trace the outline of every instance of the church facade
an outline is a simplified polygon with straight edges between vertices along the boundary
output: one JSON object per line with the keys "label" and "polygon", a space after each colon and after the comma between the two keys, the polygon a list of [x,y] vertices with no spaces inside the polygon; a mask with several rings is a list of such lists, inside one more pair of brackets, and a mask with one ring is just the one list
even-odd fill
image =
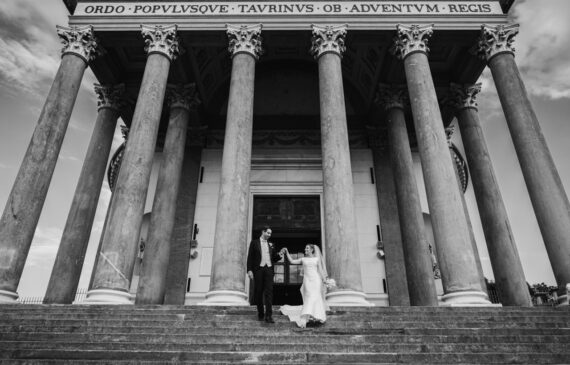
{"label": "church facade", "polygon": [[[517,68],[513,45],[519,25],[509,23],[506,14],[513,1],[484,0],[480,1],[67,1],[70,23],[57,29],[63,43],[62,60],[0,222],[0,302],[16,302],[18,284],[84,71],[90,66],[97,78],[98,114],[44,301],[46,304],[73,302],[103,180],[106,175],[113,191],[86,302],[96,304],[168,304],[249,305],[251,284],[246,276],[247,243],[258,236],[263,226],[272,227],[274,244],[300,256],[308,242],[322,247],[330,276],[338,285],[326,295],[329,304],[356,306],[385,305],[490,305],[464,194],[467,183],[473,186],[493,270],[503,306],[531,306],[529,291],[481,128],[476,99],[481,87],[476,81],[487,66],[491,70],[560,292],[560,302],[569,302],[565,290],[570,279],[570,206]],[[281,262],[275,266],[275,304],[298,304],[302,273],[297,265]],[[124,121],[126,142],[113,155],[108,167],[112,138],[119,117]],[[450,143],[448,127],[456,119],[466,156]]]}

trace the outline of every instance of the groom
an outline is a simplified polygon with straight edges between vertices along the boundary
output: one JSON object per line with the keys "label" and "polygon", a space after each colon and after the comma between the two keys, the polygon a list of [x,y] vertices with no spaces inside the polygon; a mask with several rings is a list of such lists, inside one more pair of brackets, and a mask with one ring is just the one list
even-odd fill
{"label": "groom", "polygon": [[[247,261],[247,273],[250,278],[254,280],[254,297],[257,305],[258,317],[260,321],[264,320],[268,323],[274,323],[272,316],[273,282],[274,272],[273,263],[277,262],[282,257],[282,253],[276,251],[274,245],[269,240],[273,230],[268,226],[264,226],[261,232],[260,238],[254,240],[250,243]],[[264,299],[265,301],[265,314],[264,311]]]}

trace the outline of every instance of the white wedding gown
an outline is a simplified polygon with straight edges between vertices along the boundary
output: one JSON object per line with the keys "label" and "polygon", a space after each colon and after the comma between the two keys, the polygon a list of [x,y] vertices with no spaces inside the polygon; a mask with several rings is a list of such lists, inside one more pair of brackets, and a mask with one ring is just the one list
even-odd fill
{"label": "white wedding gown", "polygon": [[301,291],[303,302],[303,306],[295,306],[285,305],[280,308],[281,313],[288,316],[290,320],[296,322],[299,327],[306,327],[306,323],[311,321],[323,323],[326,321],[326,315],[327,305],[324,296],[325,293],[322,279],[318,271],[318,257],[303,257],[301,260],[304,276]]}

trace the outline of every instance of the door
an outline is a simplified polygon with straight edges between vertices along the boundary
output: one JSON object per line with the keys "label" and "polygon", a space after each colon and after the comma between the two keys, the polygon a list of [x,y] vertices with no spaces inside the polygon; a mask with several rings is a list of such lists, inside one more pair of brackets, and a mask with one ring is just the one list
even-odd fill
{"label": "door", "polygon": [[[319,196],[264,196],[254,196],[253,205],[253,227],[252,237],[257,238],[260,234],[261,229],[265,226],[270,226],[273,232],[271,240],[278,250],[286,246],[294,258],[303,257],[306,244],[312,243],[321,247],[320,201]],[[273,304],[278,305],[288,304],[293,306],[302,304],[300,289],[303,279],[301,265],[294,265],[282,260],[274,265],[275,274],[274,279],[274,297]],[[253,289],[250,289],[250,302],[253,304]]]}

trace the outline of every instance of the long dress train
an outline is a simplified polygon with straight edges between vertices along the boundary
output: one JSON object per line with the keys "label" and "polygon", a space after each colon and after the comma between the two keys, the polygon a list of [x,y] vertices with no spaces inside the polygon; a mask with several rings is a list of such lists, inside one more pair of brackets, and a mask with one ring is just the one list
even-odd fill
{"label": "long dress train", "polygon": [[325,290],[321,276],[318,271],[318,257],[305,257],[301,259],[304,274],[303,281],[301,288],[301,293],[303,301],[303,306],[295,306],[285,305],[280,308],[281,313],[288,316],[290,320],[296,322],[299,327],[306,327],[306,322],[317,322],[324,323],[326,319],[327,304],[324,298]]}

